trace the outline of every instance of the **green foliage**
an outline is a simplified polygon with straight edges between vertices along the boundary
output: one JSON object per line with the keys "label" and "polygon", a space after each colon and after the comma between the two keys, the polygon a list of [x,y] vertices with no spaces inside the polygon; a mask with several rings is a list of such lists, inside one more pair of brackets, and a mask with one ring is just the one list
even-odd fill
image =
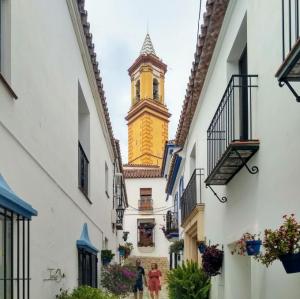
{"label": "green foliage", "polygon": [[93,288],[88,286],[81,286],[81,287],[74,289],[72,293],[70,293],[66,290],[61,289],[61,293],[55,297],[58,299],[116,299],[118,298],[100,289]]}
{"label": "green foliage", "polygon": [[179,240],[172,242],[172,243],[169,247],[169,252],[172,253],[177,253],[177,254],[184,249],[184,240],[182,239],[180,240]]}
{"label": "green foliage", "polygon": [[105,259],[112,260],[112,258],[116,255],[114,254],[113,254],[111,250],[101,250],[101,259]]}
{"label": "green foliage", "polygon": [[198,263],[192,261],[188,261],[177,268],[170,271],[167,276],[169,295],[169,299],[209,299],[210,283],[210,278],[205,274],[203,270],[199,268]]}

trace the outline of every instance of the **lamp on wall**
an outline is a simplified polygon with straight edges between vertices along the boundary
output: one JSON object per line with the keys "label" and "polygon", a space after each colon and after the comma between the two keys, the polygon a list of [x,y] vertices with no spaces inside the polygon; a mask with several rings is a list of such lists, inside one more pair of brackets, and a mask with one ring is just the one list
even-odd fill
{"label": "lamp on wall", "polygon": [[124,231],[123,234],[123,239],[126,243],[128,236],[129,232],[128,231]]}

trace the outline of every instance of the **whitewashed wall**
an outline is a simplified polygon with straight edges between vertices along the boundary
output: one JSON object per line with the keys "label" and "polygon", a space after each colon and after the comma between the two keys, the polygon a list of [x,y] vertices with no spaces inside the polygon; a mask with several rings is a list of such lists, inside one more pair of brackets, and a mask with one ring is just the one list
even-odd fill
{"label": "whitewashed wall", "polygon": [[196,143],[196,168],[207,168],[207,152],[206,131],[215,112],[227,85],[230,71],[230,66],[227,61],[243,19],[247,15],[248,74],[259,74],[258,82],[259,86],[254,101],[254,121],[255,137],[259,138],[261,143],[259,150],[249,162],[250,165],[257,165],[260,172],[256,175],[250,175],[244,167],[226,187],[214,187],[220,196],[226,195],[229,201],[225,204],[221,204],[208,189],[203,189],[203,200],[205,204],[205,232],[207,239],[214,243],[224,244],[225,258],[222,275],[212,279],[213,286],[211,298],[242,299],[279,299],[283,298],[298,299],[300,293],[299,274],[286,274],[280,262],[276,261],[272,266],[267,269],[248,257],[241,258],[230,254],[229,245],[240,237],[244,232],[249,231],[253,233],[263,232],[265,228],[276,228],[282,221],[282,215],[289,213],[295,213],[299,221],[300,214],[299,187],[298,189],[300,159],[298,154],[300,150],[299,125],[300,121],[300,107],[287,87],[280,88],[275,77],[275,73],[281,64],[281,1],[242,0],[244,1],[231,0],[229,6],[201,96],[183,152],[186,157],[184,173],[186,183],[190,172],[188,158],[193,147]]}
{"label": "whitewashed wall", "polygon": [[[32,0],[34,1],[11,1],[11,60],[5,62],[10,66],[10,83],[20,99],[15,100],[9,95],[0,81],[0,171],[15,192],[25,199],[38,211],[38,216],[33,218],[31,226],[31,298],[36,299],[42,298],[53,299],[61,287],[70,288],[77,286],[78,272],[76,241],[80,236],[83,224],[87,222],[92,243],[100,250],[105,236],[109,242],[109,248],[115,250],[117,245],[116,233],[112,232],[111,220],[113,161],[112,149],[108,139],[103,119],[101,124],[97,113],[92,91],[77,40],[66,1],[57,0],[49,1]],[[78,188],[78,82],[80,83],[90,114],[90,195],[91,205]],[[49,277],[47,268],[61,268],[66,277],[61,283],[43,281]],[[105,195],[104,182],[105,160],[109,168],[109,198]]]}
{"label": "whitewashed wall", "polygon": [[[139,178],[137,179],[129,178],[125,180],[126,182],[129,208],[125,211],[124,224],[124,231],[129,231],[128,240],[126,241],[133,243],[134,249],[131,255],[141,256],[164,257],[168,257],[169,241],[165,237],[161,228],[165,223],[163,214],[166,214],[167,208],[172,206],[171,202],[166,202],[165,187],[165,178]],[[137,219],[144,219],[146,218],[155,219],[155,247],[141,248],[137,247]],[[140,198],[140,188],[152,188],[153,208],[154,213],[159,215],[150,214],[146,215],[136,210],[138,207],[138,201]],[[161,211],[157,210],[162,207]]]}

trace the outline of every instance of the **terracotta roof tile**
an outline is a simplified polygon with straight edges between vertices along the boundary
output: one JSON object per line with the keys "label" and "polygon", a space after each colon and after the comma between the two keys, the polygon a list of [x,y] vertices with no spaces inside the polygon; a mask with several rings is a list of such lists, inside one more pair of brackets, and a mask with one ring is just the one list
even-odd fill
{"label": "terracotta roof tile", "polygon": [[124,176],[126,179],[133,178],[158,178],[162,177],[161,175],[161,171],[160,167],[148,167],[142,166],[144,167],[138,167],[128,168],[124,166]]}
{"label": "terracotta roof tile", "polygon": [[114,137],[110,118],[108,110],[107,103],[104,90],[103,88],[102,79],[100,75],[99,65],[97,59],[97,55],[95,52],[95,48],[94,44],[92,40],[93,38],[92,33],[90,33],[90,25],[87,20],[88,14],[85,8],[85,0],[77,0],[77,6],[81,17],[81,21],[86,40],[86,43],[89,51],[91,62],[93,66],[94,73],[102,105],[104,112],[105,119],[111,143],[115,156],[117,156],[117,150],[115,145],[115,141]]}
{"label": "terracotta roof tile", "polygon": [[184,145],[198,102],[206,76],[213,53],[223,21],[229,0],[207,0],[206,5],[206,11],[203,15],[203,24],[201,27],[201,33],[198,38],[196,50],[194,57],[194,61],[192,65],[191,74],[187,86],[186,95],[183,104],[180,118],[176,134],[176,144],[182,146]]}

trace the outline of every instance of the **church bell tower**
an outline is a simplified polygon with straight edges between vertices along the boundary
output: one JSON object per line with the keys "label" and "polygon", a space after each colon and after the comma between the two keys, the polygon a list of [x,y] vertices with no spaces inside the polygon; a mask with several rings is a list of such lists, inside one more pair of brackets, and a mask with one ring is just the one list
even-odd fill
{"label": "church bell tower", "polygon": [[127,115],[126,119],[128,123],[128,163],[137,165],[142,164],[161,166],[162,162],[165,143],[168,138],[168,124],[170,115],[164,101],[164,84],[165,74],[167,70],[167,66],[156,54],[149,35],[147,32],[140,54],[128,71],[131,81],[131,107]]}

